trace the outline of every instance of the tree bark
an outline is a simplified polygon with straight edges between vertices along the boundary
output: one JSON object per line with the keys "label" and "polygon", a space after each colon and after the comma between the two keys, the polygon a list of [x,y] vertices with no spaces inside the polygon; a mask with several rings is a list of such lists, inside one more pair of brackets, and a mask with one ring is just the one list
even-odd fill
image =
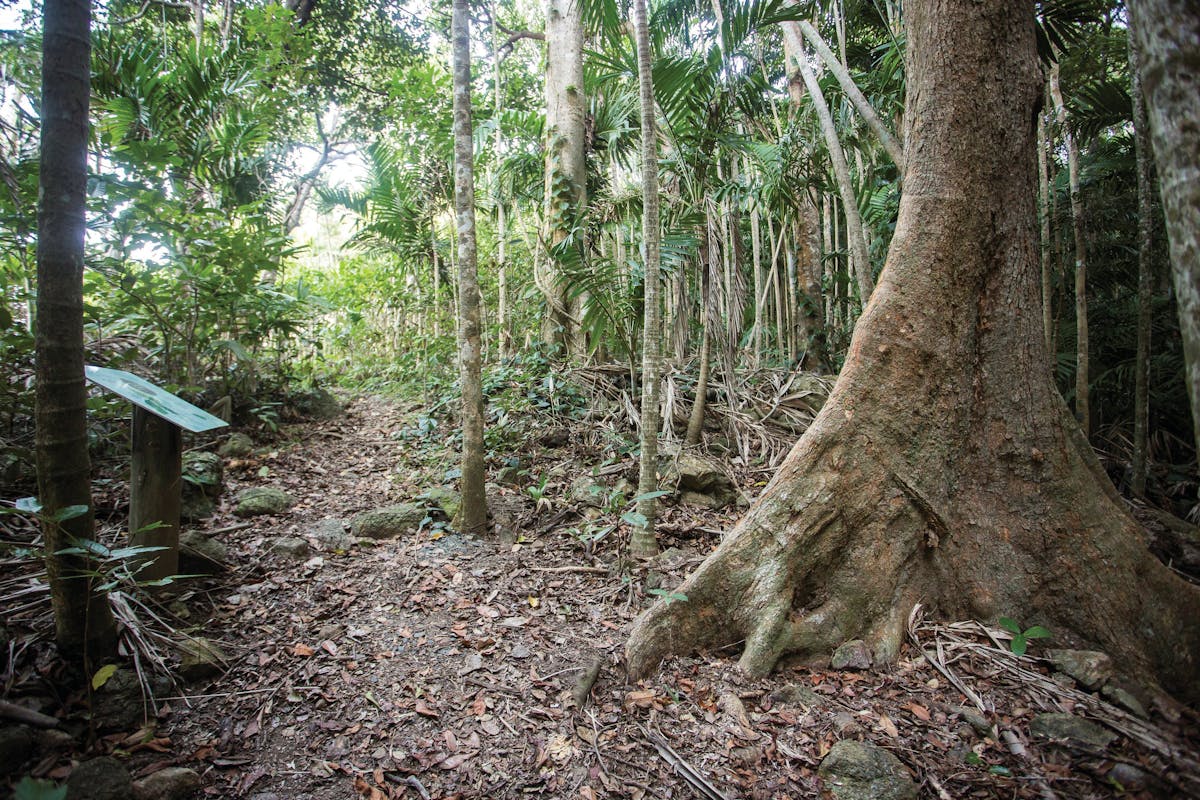
{"label": "tree bark", "polygon": [[1149,125],[1139,76],[1140,54],[1136,40],[1130,31],[1129,53],[1137,177],[1138,217],[1138,310],[1135,370],[1134,429],[1130,489],[1135,497],[1144,498],[1146,488],[1149,415],[1149,376],[1153,299],[1155,285],[1153,263],[1154,230],[1153,209],[1151,195],[1153,188],[1148,139]]}
{"label": "tree bark", "polygon": [[[43,10],[42,117],[37,255],[36,362],[36,458],[46,564],[55,619],[57,645],[66,659],[84,664],[108,656],[116,647],[116,628],[105,595],[93,591],[94,564],[87,558],[59,554],[76,541],[94,538],[87,429],[83,341],[83,293],[87,140],[90,85],[90,7],[87,0],[46,0]],[[83,506],[87,512],[63,519],[63,509]]]}
{"label": "tree bark", "polygon": [[846,363],[829,400],[747,515],[678,590],[688,601],[654,604],[635,624],[625,652],[631,677],[644,676],[669,654],[745,641],[740,666],[752,674],[764,674],[786,653],[821,655],[848,639],[865,638],[879,662],[896,657],[911,609],[919,602],[943,617],[995,620],[1003,614],[1050,627],[1058,644],[1098,646],[1135,676],[1156,676],[1164,686],[1194,700],[1200,692],[1200,622],[1194,615],[1200,592],[1152,558],[1047,374],[1040,315],[1033,152],[1041,79],[1037,64],[1032,3],[915,0],[905,7],[908,38],[905,189],[891,249],[875,295],[856,328]]}
{"label": "tree bark", "polygon": [[481,348],[480,293],[478,281],[473,170],[473,143],[471,113],[471,87],[468,0],[453,0],[452,34],[454,95],[453,100],[455,172],[455,198],[458,252],[458,334],[463,436],[462,475],[461,479],[462,501],[460,529],[469,533],[480,533],[486,529],[487,506],[484,487],[484,408],[481,381]]}
{"label": "tree bark", "polygon": [[641,112],[641,134],[644,268],[644,297],[640,456],[637,510],[645,524],[632,526],[629,551],[636,558],[650,558],[659,551],[654,530],[657,500],[649,495],[657,490],[657,457],[660,420],[660,399],[662,334],[660,320],[660,219],[658,179],[658,156],[650,46],[645,0],[634,0],[634,19]]}
{"label": "tree bark", "polygon": [[1140,47],[1140,70],[1167,229],[1174,285],[1178,308],[1197,450],[1200,454],[1200,74],[1195,65],[1200,62],[1200,8],[1195,0],[1139,0],[1130,4],[1134,33]]}
{"label": "tree bark", "polygon": [[[585,106],[583,66],[583,32],[581,0],[546,0],[546,29],[547,59],[545,89],[546,107],[546,152],[545,175],[546,229],[545,240],[548,248],[562,243],[578,220],[586,203]],[[548,305],[545,336],[547,343],[560,346],[564,357],[578,354],[582,349],[582,336],[579,327],[579,298],[573,298],[569,284],[557,268],[553,255],[546,254],[547,277],[544,288]]]}

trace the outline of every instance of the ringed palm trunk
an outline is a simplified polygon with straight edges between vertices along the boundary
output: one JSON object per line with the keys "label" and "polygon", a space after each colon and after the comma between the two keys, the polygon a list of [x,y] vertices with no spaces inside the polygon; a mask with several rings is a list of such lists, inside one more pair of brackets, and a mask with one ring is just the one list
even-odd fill
{"label": "ringed palm trunk", "polygon": [[[59,554],[76,541],[94,538],[94,529],[86,416],[86,391],[84,370],[82,285],[84,264],[86,163],[90,77],[90,8],[87,0],[46,0],[44,7],[42,118],[37,254],[36,363],[36,460],[46,563],[59,648],[66,660],[83,663],[108,656],[116,647],[116,629],[106,597],[93,589],[94,565],[86,558]],[[85,509],[84,513],[66,511],[74,507]]]}
{"label": "ringed palm trunk", "polygon": [[657,172],[658,166],[654,96],[651,75],[651,60],[645,0],[634,0],[634,18],[641,113],[643,236],[645,253],[642,388],[640,415],[640,456],[637,510],[645,524],[632,526],[629,551],[636,558],[649,558],[658,552],[654,529],[657,500],[651,494],[657,490],[657,450],[660,420],[660,386],[662,335],[660,319],[660,209]]}
{"label": "ringed palm trunk", "polygon": [[477,274],[477,255],[473,177],[473,144],[471,115],[469,22],[467,0],[453,0],[452,32],[454,96],[453,105],[455,152],[455,199],[458,239],[458,334],[463,433],[461,530],[478,534],[486,529],[487,507],[484,486],[483,398],[481,384],[481,334],[480,293]]}
{"label": "ringed palm trunk", "polygon": [[1152,199],[1152,180],[1148,136],[1149,128],[1139,74],[1139,47],[1131,32],[1129,46],[1132,103],[1136,158],[1138,209],[1138,308],[1134,412],[1134,429],[1131,474],[1131,491],[1135,497],[1144,498],[1146,489],[1149,416],[1149,376],[1154,280],[1153,257],[1154,233]]}
{"label": "ringed palm trunk", "polygon": [[635,624],[625,651],[631,678],[643,677],[667,655],[744,642],[740,666],[751,674],[764,675],[784,653],[826,654],[848,639],[864,639],[879,662],[896,658],[911,611],[918,603],[942,617],[994,621],[1004,614],[1044,625],[1065,645],[1103,648],[1129,674],[1157,679],[1186,698],[1200,698],[1200,590],[1184,582],[1147,552],[1139,526],[1129,517],[1043,367],[1046,357],[1041,327],[1034,180],[1035,111],[1041,88],[1032,3],[979,3],[972,0],[913,0],[905,6],[908,41],[905,187],[893,242],[875,295],[860,319],[843,369],[828,402],[745,517],[678,590],[688,600],[654,604]]}

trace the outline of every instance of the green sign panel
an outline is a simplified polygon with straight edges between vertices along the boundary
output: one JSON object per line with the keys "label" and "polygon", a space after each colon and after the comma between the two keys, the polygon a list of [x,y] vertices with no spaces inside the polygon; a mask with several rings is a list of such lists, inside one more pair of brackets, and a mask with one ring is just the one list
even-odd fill
{"label": "green sign panel", "polygon": [[225,426],[226,422],[160,388],[137,376],[124,371],[87,365],[85,369],[86,377],[91,381],[123,397],[138,406],[186,430],[197,433]]}

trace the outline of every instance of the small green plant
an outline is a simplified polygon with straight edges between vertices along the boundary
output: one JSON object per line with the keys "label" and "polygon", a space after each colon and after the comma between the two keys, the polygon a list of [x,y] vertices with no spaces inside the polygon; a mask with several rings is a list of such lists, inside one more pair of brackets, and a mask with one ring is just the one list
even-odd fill
{"label": "small green plant", "polygon": [[26,776],[15,786],[14,800],[64,800],[67,792],[66,786],[57,786],[51,782]]}
{"label": "small green plant", "polygon": [[1013,634],[1010,643],[1010,649],[1016,656],[1024,655],[1028,647],[1029,641],[1033,639],[1048,638],[1052,636],[1049,630],[1041,626],[1036,625],[1023,630],[1019,623],[1009,617],[1001,617],[998,621],[1000,626]]}
{"label": "small green plant", "polygon": [[688,598],[685,594],[678,592],[657,588],[647,589],[647,593],[661,598],[666,605],[676,601],[686,602]]}

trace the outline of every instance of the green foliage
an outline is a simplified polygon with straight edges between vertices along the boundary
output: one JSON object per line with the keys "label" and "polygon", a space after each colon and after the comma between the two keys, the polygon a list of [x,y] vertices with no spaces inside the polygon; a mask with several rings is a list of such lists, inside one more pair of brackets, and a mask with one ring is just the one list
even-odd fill
{"label": "green foliage", "polygon": [[1044,627],[1036,625],[1023,630],[1019,623],[1008,617],[1000,617],[998,621],[1001,627],[1013,634],[1010,643],[1011,652],[1018,656],[1025,655],[1030,640],[1042,638],[1048,638],[1052,636],[1051,632]]}
{"label": "green foliage", "polygon": [[67,786],[56,786],[53,782],[41,779],[35,779],[25,775],[14,788],[14,800],[65,800],[67,793]]}

